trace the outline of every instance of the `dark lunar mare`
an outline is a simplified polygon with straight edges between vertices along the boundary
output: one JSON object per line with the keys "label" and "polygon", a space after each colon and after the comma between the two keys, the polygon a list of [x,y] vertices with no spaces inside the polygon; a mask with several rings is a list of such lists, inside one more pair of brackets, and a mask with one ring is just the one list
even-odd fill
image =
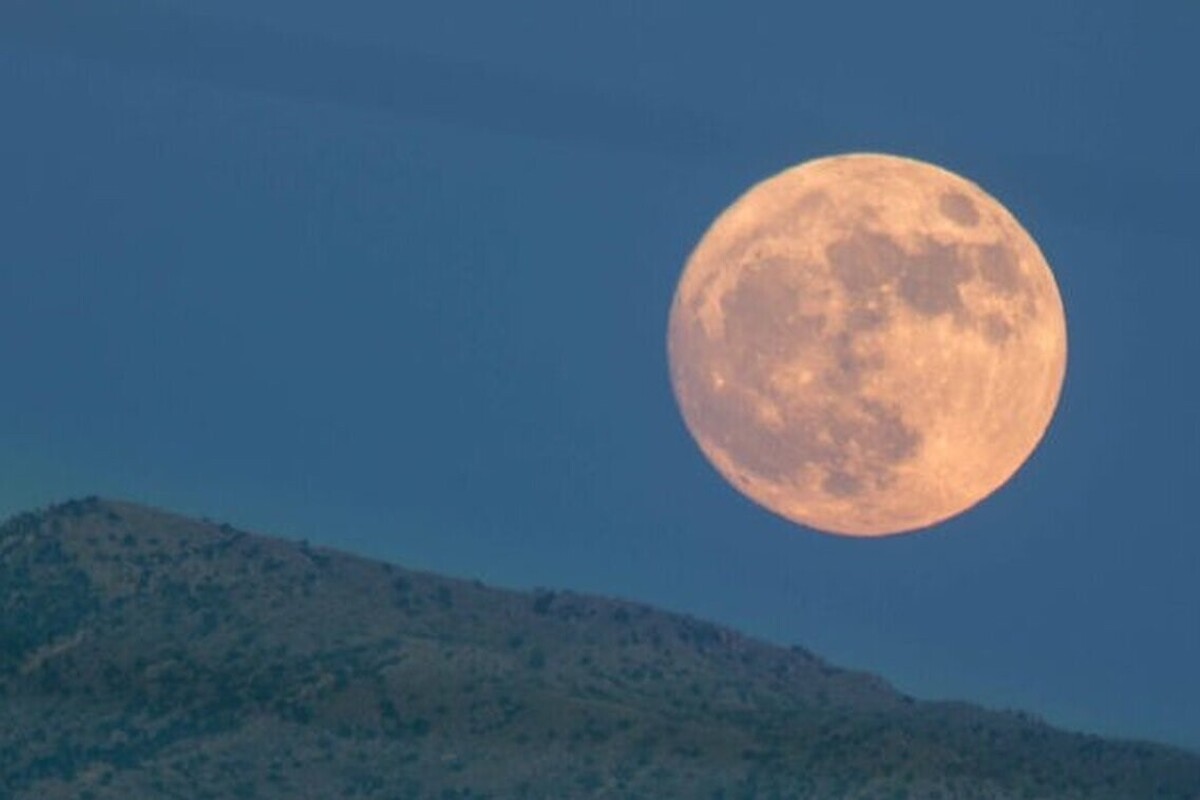
{"label": "dark lunar mare", "polygon": [[[885,365],[882,353],[862,353],[854,338],[861,332],[877,328],[887,320],[887,312],[858,305],[848,317],[852,327],[834,332],[824,314],[802,314],[804,292],[821,291],[818,277],[824,269],[819,264],[800,269],[786,259],[774,257],[746,265],[737,284],[720,299],[726,328],[722,337],[708,337],[696,313],[672,315],[671,345],[678,350],[671,366],[685,414],[695,429],[709,433],[715,445],[728,452],[736,464],[760,478],[779,484],[792,484],[796,471],[812,466],[824,473],[822,489],[835,496],[850,496],[891,484],[893,467],[918,452],[921,436],[905,424],[897,409],[857,394],[863,375]],[[878,265],[903,265],[903,252],[885,237],[869,236],[838,250],[843,278],[855,285],[860,300],[873,296],[889,277]],[[826,401],[792,397],[772,387],[770,378],[780,364],[808,357],[816,362],[819,349],[833,352],[833,366],[821,378],[834,395]],[[762,424],[759,408],[765,399],[778,409],[784,421],[778,430]],[[852,465],[847,455],[853,441],[860,457]],[[713,372],[727,377],[721,389],[713,386]]]}

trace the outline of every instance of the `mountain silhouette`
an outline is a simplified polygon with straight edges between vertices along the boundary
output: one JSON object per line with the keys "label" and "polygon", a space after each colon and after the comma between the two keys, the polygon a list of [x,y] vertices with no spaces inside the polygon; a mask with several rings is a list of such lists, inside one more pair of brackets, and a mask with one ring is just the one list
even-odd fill
{"label": "mountain silhouette", "polygon": [[870,674],[839,669],[804,649],[773,646],[707,622],[629,602],[562,591],[509,592],[126,503],[89,497],[14,517],[0,528],[0,798],[90,800],[141,798],[797,798],[929,799],[1200,798],[1200,755],[1152,743],[1118,741],[1057,730],[1027,714],[989,711],[965,704],[915,701]]}

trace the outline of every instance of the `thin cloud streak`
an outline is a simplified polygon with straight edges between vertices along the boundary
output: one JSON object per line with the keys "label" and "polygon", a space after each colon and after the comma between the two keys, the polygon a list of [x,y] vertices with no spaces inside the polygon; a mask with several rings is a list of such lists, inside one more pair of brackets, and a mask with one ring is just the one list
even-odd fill
{"label": "thin cloud streak", "polygon": [[[400,119],[437,121],[471,129],[668,158],[692,163],[741,162],[751,173],[830,152],[863,149],[864,132],[830,125],[790,109],[785,120],[766,111],[749,126],[708,111],[655,102],[488,65],[440,59],[374,44],[352,43],[286,32],[254,23],[183,13],[143,0],[114,4],[79,0],[10,0],[0,5],[0,42],[96,61],[129,71],[164,75],[237,90],[388,113]],[[1062,219],[1094,229],[1137,228],[1172,237],[1191,233],[1187,179],[1136,172],[1117,164],[1100,164],[1061,155],[973,152],[968,161],[995,173],[1010,175]],[[1140,199],[1147,196],[1178,198],[1147,211]]]}
{"label": "thin cloud streak", "polygon": [[646,102],[584,86],[536,78],[516,71],[401,52],[384,46],[345,42],[285,32],[256,24],[176,12],[145,2],[114,4],[74,0],[11,0],[0,8],[0,41],[102,62],[124,69],[156,73],[235,89],[387,112],[401,118],[435,120],[471,128],[551,140],[591,144],[613,149],[696,158],[727,151],[729,134],[714,117],[688,109]]}

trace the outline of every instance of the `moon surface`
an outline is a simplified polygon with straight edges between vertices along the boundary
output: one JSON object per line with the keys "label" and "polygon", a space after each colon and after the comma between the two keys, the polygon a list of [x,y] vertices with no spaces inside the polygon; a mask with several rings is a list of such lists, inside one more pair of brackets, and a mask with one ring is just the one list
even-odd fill
{"label": "moon surface", "polygon": [[849,154],[805,162],[755,185],[717,218],[690,255],[669,312],[668,349],[672,385],[687,427],[714,468],[745,496],[789,520],[824,532],[856,536],[883,536],[931,526],[969,509],[1007,482],[1037,446],[1054,415],[1065,373],[1067,346],[1064,309],[1052,272],[1034,240],[1002,205],[972,182],[931,164],[890,155]]}

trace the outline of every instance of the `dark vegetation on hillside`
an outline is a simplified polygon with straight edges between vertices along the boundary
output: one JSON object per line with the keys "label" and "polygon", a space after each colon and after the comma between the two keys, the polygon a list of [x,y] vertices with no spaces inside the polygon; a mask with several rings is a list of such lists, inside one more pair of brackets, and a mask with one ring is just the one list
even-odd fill
{"label": "dark vegetation on hillside", "polygon": [[626,602],[555,591],[519,593],[427,574],[125,503],[89,498],[12,518],[0,528],[0,798],[32,799],[225,798],[850,798],[966,800],[970,798],[1200,798],[1200,756],[1157,745],[1114,741],[1056,730],[1026,715],[983,711],[968,705],[914,702],[872,676],[837,669],[802,649],[773,647],[708,623]]}

